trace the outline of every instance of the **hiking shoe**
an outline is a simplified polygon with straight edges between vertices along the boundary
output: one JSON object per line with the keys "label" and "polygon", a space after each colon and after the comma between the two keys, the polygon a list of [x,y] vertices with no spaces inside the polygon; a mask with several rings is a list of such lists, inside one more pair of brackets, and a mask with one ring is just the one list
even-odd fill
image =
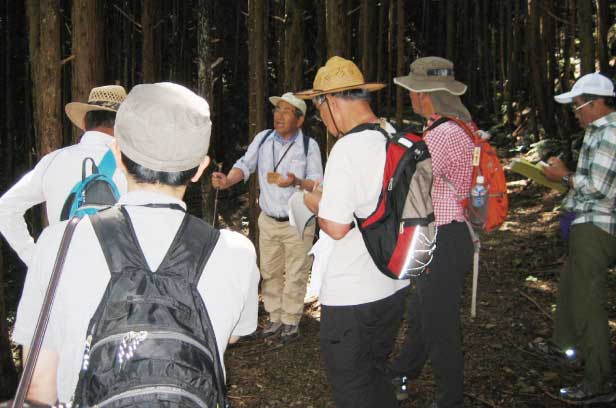
{"label": "hiking shoe", "polygon": [[259,337],[262,339],[268,338],[277,335],[281,331],[283,324],[280,322],[275,322],[268,320],[267,324],[266,325],[261,331]]}
{"label": "hiking shoe", "polygon": [[596,392],[595,393],[591,392],[582,384],[578,384],[570,387],[561,388],[559,394],[562,399],[573,402],[578,402],[584,404],[604,404],[616,402],[616,392],[611,385],[607,386],[604,391]]}
{"label": "hiking shoe", "polygon": [[581,367],[582,361],[574,348],[570,348],[563,350],[550,341],[537,340],[532,342],[528,343],[529,350],[548,358],[559,363],[563,363],[575,367]]}
{"label": "hiking shoe", "polygon": [[281,343],[286,344],[298,338],[299,336],[299,325],[290,325],[284,324],[283,323],[280,337]]}
{"label": "hiking shoe", "polygon": [[408,387],[408,378],[405,376],[401,376],[399,377],[395,377],[392,379],[392,383],[395,389],[396,398],[399,402],[409,398]]}

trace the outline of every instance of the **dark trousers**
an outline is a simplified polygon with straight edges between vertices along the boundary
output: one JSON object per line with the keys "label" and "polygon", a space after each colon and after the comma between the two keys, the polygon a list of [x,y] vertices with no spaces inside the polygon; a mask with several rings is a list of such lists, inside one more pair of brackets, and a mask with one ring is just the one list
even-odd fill
{"label": "dark trousers", "polygon": [[438,231],[435,254],[428,271],[419,277],[409,299],[407,318],[407,336],[400,354],[391,367],[395,375],[406,376],[412,380],[419,376],[426,362],[430,358],[436,385],[436,401],[439,408],[463,407],[463,362],[460,315],[460,301],[465,273],[472,267],[473,245],[466,224],[455,222],[439,227]]}
{"label": "dark trousers", "polygon": [[388,297],[378,301],[364,304],[348,306],[322,306],[320,336],[321,351],[324,357],[327,377],[332,389],[333,397],[338,408],[393,408],[398,407],[390,377],[386,373],[386,363],[394,342],[402,317],[406,290],[403,289]]}
{"label": "dark trousers", "polygon": [[616,259],[616,237],[609,234],[592,223],[574,224],[570,232],[568,262],[560,277],[552,341],[564,350],[571,347],[580,349],[585,360],[584,371],[584,384],[592,392],[602,392],[611,378],[610,348],[611,344],[606,307],[607,269]]}

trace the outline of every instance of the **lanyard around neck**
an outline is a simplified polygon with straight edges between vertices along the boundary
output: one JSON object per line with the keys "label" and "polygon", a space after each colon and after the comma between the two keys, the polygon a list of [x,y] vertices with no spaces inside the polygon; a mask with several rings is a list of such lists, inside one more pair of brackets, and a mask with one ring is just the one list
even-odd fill
{"label": "lanyard around neck", "polygon": [[[290,143],[290,144],[284,152],[276,164],[274,165],[273,172],[276,172],[278,167],[293,145],[295,143],[296,139]],[[273,163],[275,160],[275,152],[274,148],[275,144],[275,138],[273,138],[272,141],[272,155]]]}

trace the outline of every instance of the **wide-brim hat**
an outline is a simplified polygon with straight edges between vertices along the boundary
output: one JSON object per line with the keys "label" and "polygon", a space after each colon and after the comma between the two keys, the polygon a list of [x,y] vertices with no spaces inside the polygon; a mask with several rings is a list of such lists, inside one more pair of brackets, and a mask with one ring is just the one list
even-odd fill
{"label": "wide-brim hat", "polygon": [[77,102],[70,102],[65,107],[66,114],[74,125],[83,130],[84,122],[84,118],[87,112],[92,111],[108,111],[117,112],[121,104],[125,99],[127,95],[126,91],[122,86],[116,85],[108,85],[106,86],[96,87],[92,89],[89,95],[87,103]]}
{"label": "wide-brim hat", "polygon": [[314,80],[312,89],[296,92],[294,95],[301,99],[311,99],[317,96],[356,89],[362,89],[371,92],[385,88],[385,84],[379,83],[369,83],[365,82],[364,77],[360,70],[352,61],[336,56],[328,60],[326,64],[318,70]]}
{"label": "wide-brim hat", "polygon": [[584,94],[600,96],[613,97],[615,96],[614,91],[614,84],[609,78],[599,73],[595,72],[595,73],[586,74],[577,80],[570,91],[555,96],[554,98],[556,102],[563,104],[572,103],[573,98]]}
{"label": "wide-brim hat", "polygon": [[410,67],[410,72],[408,75],[394,78],[394,83],[407,89],[414,92],[426,92],[445,91],[458,96],[464,94],[468,87],[460,81],[455,80],[454,71],[454,64],[449,60],[439,57],[425,57],[415,60]]}
{"label": "wide-brim hat", "polygon": [[280,101],[284,101],[290,104],[301,111],[304,116],[307,108],[305,102],[297,97],[291,92],[287,92],[281,96],[273,96],[269,97],[269,100],[272,105],[277,106]]}

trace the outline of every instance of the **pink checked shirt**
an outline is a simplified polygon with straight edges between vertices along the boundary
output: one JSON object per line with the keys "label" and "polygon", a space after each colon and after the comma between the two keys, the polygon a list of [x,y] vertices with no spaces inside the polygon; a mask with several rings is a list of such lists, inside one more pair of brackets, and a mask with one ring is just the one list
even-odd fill
{"label": "pink checked shirt", "polygon": [[[464,222],[464,211],[459,201],[468,196],[471,187],[472,169],[472,157],[474,145],[469,135],[465,131],[452,121],[448,121],[425,133],[424,139],[432,156],[433,178],[432,195],[436,225],[438,226],[457,221]],[[457,196],[446,182],[444,177],[452,183],[456,190]],[[473,130],[477,130],[474,123],[468,121],[467,125]],[[429,118],[428,128],[439,116]]]}

